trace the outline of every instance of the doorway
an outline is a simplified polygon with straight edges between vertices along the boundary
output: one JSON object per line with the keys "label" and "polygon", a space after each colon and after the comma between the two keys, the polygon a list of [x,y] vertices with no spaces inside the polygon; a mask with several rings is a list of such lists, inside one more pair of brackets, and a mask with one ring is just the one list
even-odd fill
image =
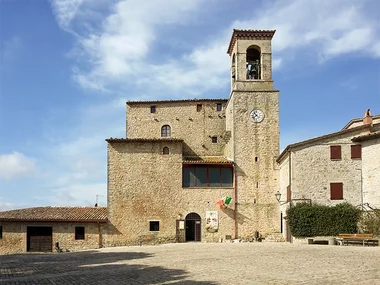
{"label": "doorway", "polygon": [[201,241],[201,220],[200,216],[196,213],[190,213],[186,216],[185,220],[186,236],[186,242],[191,241]]}
{"label": "doorway", "polygon": [[52,227],[44,226],[46,227],[38,227],[34,226],[30,227],[28,225],[27,230],[27,251],[30,252],[52,252]]}

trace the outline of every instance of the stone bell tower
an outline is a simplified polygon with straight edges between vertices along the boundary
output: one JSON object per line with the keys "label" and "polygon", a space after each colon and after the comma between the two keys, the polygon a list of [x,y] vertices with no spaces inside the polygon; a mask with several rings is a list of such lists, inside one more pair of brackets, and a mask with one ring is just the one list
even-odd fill
{"label": "stone bell tower", "polygon": [[226,131],[230,138],[226,146],[226,156],[234,161],[236,174],[236,201],[237,237],[252,237],[256,231],[264,237],[270,238],[280,232],[280,210],[275,194],[278,189],[279,172],[275,161],[279,154],[279,91],[273,89],[272,70],[272,61],[271,40],[275,33],[275,30],[234,30],[231,39],[227,52],[231,59],[231,93],[226,112]]}

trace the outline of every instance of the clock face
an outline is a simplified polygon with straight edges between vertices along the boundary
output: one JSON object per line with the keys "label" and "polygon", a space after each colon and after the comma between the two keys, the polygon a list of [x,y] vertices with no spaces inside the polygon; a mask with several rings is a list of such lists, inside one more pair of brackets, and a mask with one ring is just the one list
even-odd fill
{"label": "clock face", "polygon": [[264,113],[260,110],[256,109],[257,110],[253,110],[250,114],[250,117],[253,121],[258,122],[259,122],[263,121],[264,117]]}

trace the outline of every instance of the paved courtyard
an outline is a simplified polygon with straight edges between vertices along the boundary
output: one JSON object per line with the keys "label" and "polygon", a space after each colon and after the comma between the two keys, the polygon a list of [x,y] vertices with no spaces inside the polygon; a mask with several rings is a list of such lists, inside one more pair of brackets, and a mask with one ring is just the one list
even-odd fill
{"label": "paved courtyard", "polygon": [[54,254],[25,254],[0,256],[0,284],[170,284],[201,285],[224,284],[373,284],[380,284],[380,247],[340,246],[314,245],[299,245],[284,243],[266,243],[200,243],[170,244],[154,246],[106,248],[105,249],[79,252]]}

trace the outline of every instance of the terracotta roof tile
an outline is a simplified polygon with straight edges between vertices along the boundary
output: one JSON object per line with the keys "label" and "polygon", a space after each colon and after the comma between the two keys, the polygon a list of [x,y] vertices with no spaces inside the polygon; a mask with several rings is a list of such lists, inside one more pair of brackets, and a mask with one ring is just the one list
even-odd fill
{"label": "terracotta roof tile", "polygon": [[272,39],[276,31],[277,30],[240,30],[234,29],[231,38],[227,52],[231,57],[231,55],[232,51],[237,39],[239,38],[246,39],[262,39],[266,40],[268,39]]}
{"label": "terracotta roof tile", "polygon": [[359,136],[353,138],[352,141],[357,142],[369,140],[377,138],[380,138],[380,131],[378,131],[376,132],[370,133],[365,135]]}
{"label": "terracotta roof tile", "polygon": [[0,221],[30,221],[53,222],[107,222],[107,207],[54,207],[48,206],[46,207],[39,207],[29,208],[0,212]]}
{"label": "terracotta roof tile", "polygon": [[203,157],[184,157],[183,163],[186,164],[233,164],[233,162],[222,156],[205,156]]}
{"label": "terracotta roof tile", "polygon": [[193,99],[188,99],[170,100],[165,100],[147,101],[127,101],[126,103],[127,105],[140,104],[150,104],[169,103],[173,103],[192,102],[213,102],[217,101],[226,102],[229,100],[224,98],[214,99],[199,99],[195,98]]}

